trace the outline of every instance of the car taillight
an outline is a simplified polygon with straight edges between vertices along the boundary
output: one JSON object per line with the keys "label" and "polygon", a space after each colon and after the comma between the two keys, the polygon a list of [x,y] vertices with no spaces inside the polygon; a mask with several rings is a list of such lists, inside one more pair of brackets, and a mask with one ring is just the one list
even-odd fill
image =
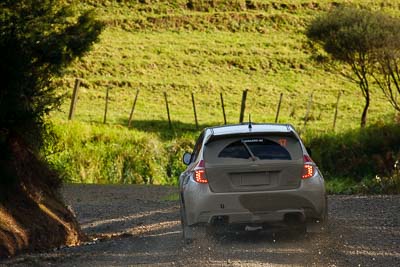
{"label": "car taillight", "polygon": [[194,169],[194,179],[196,182],[205,184],[209,182],[208,181],[205,174],[205,164],[203,160],[200,160],[196,167]]}
{"label": "car taillight", "polygon": [[304,159],[303,171],[302,175],[302,179],[306,179],[310,178],[314,175],[315,171],[315,167],[313,162],[311,158],[307,155],[304,155],[303,159]]}

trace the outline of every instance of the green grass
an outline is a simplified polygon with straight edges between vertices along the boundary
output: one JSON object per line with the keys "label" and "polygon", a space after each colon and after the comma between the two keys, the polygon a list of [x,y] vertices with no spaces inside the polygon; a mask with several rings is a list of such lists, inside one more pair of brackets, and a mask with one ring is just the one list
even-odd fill
{"label": "green grass", "polygon": [[120,126],[107,126],[91,123],[54,121],[53,133],[55,137],[52,142],[48,142],[43,154],[52,167],[62,174],[64,181],[75,183],[121,184],[162,184],[177,185],[178,177],[184,166],[181,160],[182,155],[185,151],[189,151],[194,144],[195,132],[184,132],[181,136],[167,129],[161,133],[138,130],[134,129],[130,130]]}
{"label": "green grass", "polygon": [[[71,93],[75,77],[83,80],[76,112],[76,120],[100,123],[103,119],[105,91],[110,88],[108,123],[126,125],[136,90],[141,89],[134,117],[135,121],[161,121],[167,119],[163,91],[168,93],[172,120],[188,124],[194,123],[190,93],[195,93],[198,115],[200,124],[219,124],[223,122],[219,94],[224,93],[228,123],[238,122],[242,90],[249,89],[245,119],[250,112],[255,122],[274,122],[279,93],[284,93],[280,122],[288,122],[298,127],[302,127],[309,95],[314,92],[314,101],[308,126],[312,131],[326,132],[332,129],[334,107],[339,90],[344,91],[340,104],[337,126],[338,131],[358,127],[363,106],[363,98],[358,87],[338,74],[313,60],[321,51],[316,52],[304,35],[305,27],[312,18],[334,5],[331,1],[254,1],[246,6],[246,1],[196,1],[191,10],[187,6],[187,1],[148,1],[144,4],[134,2],[118,3],[111,1],[85,1],[90,7],[95,6],[100,18],[106,22],[108,26],[91,52],[73,65],[59,82],[60,90]],[[373,100],[368,119],[370,123],[393,117],[391,109],[380,91],[375,88],[372,93]],[[392,1],[370,1],[369,8],[384,8],[390,12],[398,11],[399,6]],[[66,100],[61,112],[53,115],[59,118],[66,119],[69,105]],[[367,5],[365,1],[355,2]]]}
{"label": "green grass", "polygon": [[343,194],[347,195],[354,194],[400,194],[400,173],[398,169],[390,176],[383,176],[385,177],[376,176],[372,178],[364,178],[361,182],[357,182],[350,178],[335,178],[325,181],[326,190],[328,194]]}
{"label": "green grass", "polygon": [[[190,147],[199,132],[195,127],[191,99],[191,92],[195,97],[200,127],[224,123],[220,103],[220,93],[223,93],[228,123],[238,123],[242,90],[248,89],[245,121],[250,113],[254,122],[274,122],[280,92],[284,94],[280,114],[279,122],[293,124],[307,141],[324,134],[331,134],[337,93],[342,90],[336,127],[337,134],[358,129],[364,100],[360,90],[357,85],[342,77],[339,72],[348,70],[339,66],[335,69],[317,61],[324,53],[309,42],[304,34],[306,26],[313,18],[337,5],[350,2],[345,0],[331,1],[308,1],[304,0],[286,1],[257,0],[253,1],[227,0],[193,1],[188,0],[160,1],[147,0],[141,1],[96,1],[86,0],[79,3],[79,8],[95,8],[98,16],[107,26],[90,53],[75,62],[61,79],[56,80],[61,93],[66,92],[71,95],[75,77],[82,80],[74,121],[66,123],[69,107],[69,98],[65,101],[60,111],[51,113],[50,120],[54,122],[61,141],[56,144],[54,150],[58,152],[48,157],[57,169],[64,172],[66,180],[75,182],[110,183],[143,183],[174,184],[183,166],[180,161],[181,154]],[[368,116],[368,125],[393,122],[394,111],[379,90],[372,86],[372,101]],[[357,1],[352,4],[373,9],[380,9],[399,17],[400,1]],[[126,127],[136,90],[140,90],[131,130]],[[163,92],[167,92],[174,129],[168,128]],[[102,125],[107,87],[111,90],[106,125]],[[313,91],[314,99],[306,129],[304,123],[308,100]]]}

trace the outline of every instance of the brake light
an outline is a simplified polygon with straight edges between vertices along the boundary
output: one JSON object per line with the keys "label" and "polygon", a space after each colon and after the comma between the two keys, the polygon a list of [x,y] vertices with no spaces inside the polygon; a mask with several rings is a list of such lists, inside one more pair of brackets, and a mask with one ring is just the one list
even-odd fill
{"label": "brake light", "polygon": [[200,160],[199,162],[194,169],[194,179],[196,182],[205,184],[209,182],[208,181],[205,175],[205,165],[204,160]]}
{"label": "brake light", "polygon": [[198,169],[200,170],[195,170],[194,174],[194,178],[196,182],[201,183],[208,183],[208,181],[205,176],[205,170],[203,169]]}
{"label": "brake light", "polygon": [[314,175],[315,171],[315,167],[313,162],[311,158],[307,155],[304,155],[303,159],[304,159],[303,171],[302,175],[302,179],[306,179],[310,178]]}
{"label": "brake light", "polygon": [[304,164],[303,169],[302,179],[306,179],[311,178],[314,174],[314,166],[310,164]]}

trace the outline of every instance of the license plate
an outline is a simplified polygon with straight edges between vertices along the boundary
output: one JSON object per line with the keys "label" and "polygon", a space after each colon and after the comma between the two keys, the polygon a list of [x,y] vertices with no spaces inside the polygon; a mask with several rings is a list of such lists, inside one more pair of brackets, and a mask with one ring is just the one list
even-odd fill
{"label": "license plate", "polygon": [[231,174],[231,177],[233,184],[243,186],[253,186],[264,185],[268,185],[271,183],[270,178],[268,172],[254,172],[250,173],[239,173]]}

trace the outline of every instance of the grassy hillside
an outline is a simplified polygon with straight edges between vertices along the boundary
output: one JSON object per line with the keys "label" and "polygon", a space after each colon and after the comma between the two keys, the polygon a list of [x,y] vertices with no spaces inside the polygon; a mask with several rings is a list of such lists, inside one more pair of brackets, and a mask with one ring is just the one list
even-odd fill
{"label": "grassy hillside", "polygon": [[[220,1],[216,0],[202,1],[149,1],[80,1],[87,7],[95,8],[100,18],[108,25],[92,52],[73,65],[60,82],[60,87],[71,95],[75,76],[83,80],[75,118],[82,121],[103,121],[105,89],[110,88],[110,98],[108,119],[109,123],[126,124],[136,90],[141,89],[134,117],[136,121],[161,121],[167,119],[163,91],[168,93],[172,120],[188,124],[194,124],[190,93],[195,94],[199,120],[201,124],[219,124],[223,122],[219,93],[224,93],[228,123],[238,122],[241,96],[243,89],[249,89],[246,113],[251,113],[253,121],[264,122],[273,121],[280,92],[284,93],[280,122],[289,122],[297,126],[302,126],[309,95],[314,91],[314,103],[312,107],[310,128],[317,131],[326,131],[332,128],[333,112],[338,91],[343,89],[337,126],[339,130],[358,127],[363,104],[363,98],[357,86],[315,60],[324,54],[314,49],[304,35],[305,28],[311,19],[332,7],[349,1]],[[369,123],[392,116],[391,108],[378,90],[373,90],[373,101],[369,116]],[[399,13],[400,1],[353,1],[358,5],[376,9],[381,8],[393,14]],[[57,117],[66,118],[69,104],[67,100]]]}
{"label": "grassy hillside", "polygon": [[[66,180],[77,182],[122,183],[166,183],[173,184],[183,167],[180,161],[181,154],[193,144],[193,139],[199,133],[195,129],[191,98],[192,91],[195,96],[200,127],[224,123],[220,103],[220,92],[224,95],[228,123],[238,123],[242,90],[249,89],[245,119],[250,112],[254,122],[274,122],[280,92],[284,94],[279,121],[292,124],[302,131],[309,97],[314,96],[305,138],[311,139],[318,134],[331,133],[336,99],[339,91],[343,92],[340,102],[336,131],[340,133],[359,127],[364,100],[357,86],[344,78],[338,73],[347,70],[339,67],[335,70],[323,63],[326,56],[322,51],[313,47],[304,34],[307,24],[316,16],[340,4],[353,4],[374,9],[381,9],[396,16],[400,15],[400,0],[363,1],[359,0],[316,1],[296,0],[292,1],[210,0],[205,1],[179,0],[100,1],[87,0],[80,1],[79,8],[95,8],[99,17],[107,26],[100,40],[89,54],[73,64],[58,82],[61,91],[71,95],[75,77],[82,80],[74,123],[67,123],[69,100],[64,103],[61,111],[52,114],[60,141],[47,147],[48,159],[59,169],[65,172]],[[394,112],[379,90],[374,88],[372,92],[372,103],[369,111],[368,124],[383,123],[393,120]],[[134,96],[138,88],[140,92],[133,120],[134,129],[128,130],[126,126]],[[174,129],[169,131],[163,92],[167,91]],[[110,90],[108,125],[97,125],[103,122],[106,88]]]}

